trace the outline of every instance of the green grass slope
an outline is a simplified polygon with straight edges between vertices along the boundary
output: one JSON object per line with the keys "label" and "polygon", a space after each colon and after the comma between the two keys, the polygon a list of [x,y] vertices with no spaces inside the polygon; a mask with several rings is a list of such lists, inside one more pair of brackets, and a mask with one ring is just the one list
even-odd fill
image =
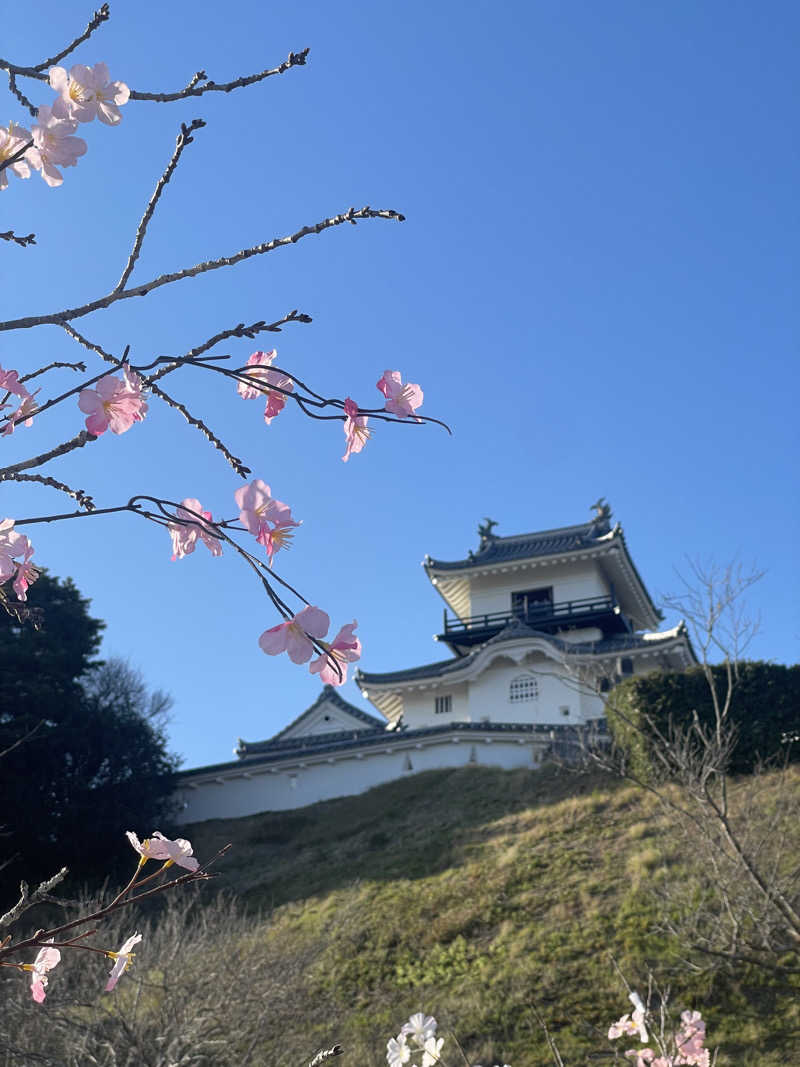
{"label": "green grass slope", "polygon": [[385,1063],[385,1044],[412,1011],[426,1010],[457,1035],[470,1063],[509,1063],[517,1067],[551,1063],[532,1005],[546,1018],[568,1065],[612,1061],[606,1030],[627,1008],[625,991],[608,958],[612,953],[632,985],[645,993],[647,967],[670,989],[673,1007],[700,1009],[708,1023],[709,1043],[721,1046],[720,1065],[758,1062],[762,1067],[800,1061],[800,1015],[795,992],[761,972],[747,971],[712,979],[681,967],[670,939],[657,933],[657,887],[685,876],[681,849],[654,799],[621,782],[597,775],[573,775],[553,769],[507,772],[473,767],[416,775],[355,797],[325,802],[298,811],[195,824],[186,830],[198,855],[205,858],[230,840],[234,847],[221,863],[218,885],[235,893],[253,914],[252,935],[269,951],[304,959],[300,968],[286,958],[288,992],[263,1021],[264,1063],[298,1064],[306,1051],[341,1041],[358,1067]]}

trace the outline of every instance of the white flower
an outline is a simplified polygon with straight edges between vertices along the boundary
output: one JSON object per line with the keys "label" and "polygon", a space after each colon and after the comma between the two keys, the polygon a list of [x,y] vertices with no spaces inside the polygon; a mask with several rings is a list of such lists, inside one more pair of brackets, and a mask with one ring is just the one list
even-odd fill
{"label": "white flower", "polygon": [[387,1061],[390,1067],[400,1067],[408,1062],[411,1056],[411,1050],[407,1043],[405,1034],[400,1033],[396,1038],[391,1038],[387,1044]]}
{"label": "white flower", "polygon": [[80,63],[75,65],[68,72],[59,65],[50,69],[49,78],[51,87],[60,94],[54,103],[52,111],[56,118],[87,122],[96,118],[108,125],[117,125],[122,117],[118,107],[128,102],[130,92],[128,85],[119,81],[111,82],[107,64],[98,62],[92,69]]}
{"label": "white flower", "polygon": [[629,999],[634,1007],[634,1011],[632,1015],[631,1022],[638,1032],[640,1039],[643,1044],[647,1044],[649,1037],[644,1022],[646,1010],[637,992],[633,992],[629,995]]}
{"label": "white flower", "polygon": [[401,1028],[401,1034],[411,1038],[422,1049],[425,1045],[427,1040],[435,1035],[437,1027],[437,1023],[435,1018],[431,1016],[427,1016],[423,1013],[414,1013],[409,1019]]}
{"label": "white flower", "polygon": [[[8,128],[0,128],[0,163],[12,157],[27,143],[31,141],[31,136],[28,130],[10,122]],[[24,156],[0,171],[0,191],[8,187],[7,171],[11,171],[21,178],[29,178],[30,170]]]}
{"label": "white flower", "polygon": [[422,1067],[434,1067],[438,1064],[444,1039],[431,1036],[424,1043],[424,1051],[422,1059]]}
{"label": "white flower", "polygon": [[41,174],[46,183],[52,187],[59,186],[63,183],[63,177],[56,166],[76,166],[77,158],[87,151],[86,141],[72,135],[77,127],[76,122],[58,119],[52,112],[50,107],[44,105],[39,108],[38,121],[32,128],[32,134],[35,146],[28,151],[26,158]]}

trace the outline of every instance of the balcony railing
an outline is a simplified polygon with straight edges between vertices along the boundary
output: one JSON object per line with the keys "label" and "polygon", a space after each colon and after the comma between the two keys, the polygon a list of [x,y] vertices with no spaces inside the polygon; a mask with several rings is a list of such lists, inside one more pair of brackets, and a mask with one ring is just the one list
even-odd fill
{"label": "balcony railing", "polygon": [[580,625],[602,625],[602,629],[627,630],[627,625],[613,596],[601,596],[550,603],[546,602],[530,604],[526,607],[475,615],[464,618],[453,617],[444,612],[444,630],[440,636],[442,640],[471,644],[478,640],[484,640],[493,632],[498,632],[516,618],[533,628],[547,631]]}

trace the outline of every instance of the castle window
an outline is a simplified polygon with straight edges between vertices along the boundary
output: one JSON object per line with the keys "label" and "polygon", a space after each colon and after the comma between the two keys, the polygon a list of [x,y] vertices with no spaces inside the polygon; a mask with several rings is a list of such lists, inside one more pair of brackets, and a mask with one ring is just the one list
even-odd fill
{"label": "castle window", "polygon": [[524,674],[516,677],[511,681],[509,689],[509,702],[520,702],[533,701],[538,699],[538,682],[535,676],[528,674]]}
{"label": "castle window", "polygon": [[620,659],[619,664],[620,674],[627,676],[633,674],[633,663],[632,658],[624,657]]}
{"label": "castle window", "polygon": [[440,714],[452,712],[452,699],[451,695],[435,697],[435,714]]}
{"label": "castle window", "polygon": [[523,591],[512,592],[511,597],[512,612],[515,617],[527,621],[550,614],[553,601],[553,587],[544,587],[538,589]]}

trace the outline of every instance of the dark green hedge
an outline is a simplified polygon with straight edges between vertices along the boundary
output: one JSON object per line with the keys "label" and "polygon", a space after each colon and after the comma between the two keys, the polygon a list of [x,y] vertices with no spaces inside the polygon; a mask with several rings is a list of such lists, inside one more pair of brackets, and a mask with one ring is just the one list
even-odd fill
{"label": "dark green hedge", "polygon": [[[738,737],[729,768],[731,774],[750,773],[759,760],[783,759],[800,760],[800,666],[785,666],[755,661],[740,663],[738,667],[739,680],[734,693],[730,716],[738,731]],[[652,724],[667,735],[670,721],[678,726],[690,724],[695,708],[703,725],[710,726],[714,723],[713,707],[708,684],[700,667],[686,672],[661,672],[628,679],[615,688],[610,695],[606,711],[609,729],[616,743],[627,752],[632,772],[649,777],[652,768]],[[724,696],[726,686],[725,667],[712,667],[720,695]],[[640,727],[645,735],[620,717],[617,711]]]}

